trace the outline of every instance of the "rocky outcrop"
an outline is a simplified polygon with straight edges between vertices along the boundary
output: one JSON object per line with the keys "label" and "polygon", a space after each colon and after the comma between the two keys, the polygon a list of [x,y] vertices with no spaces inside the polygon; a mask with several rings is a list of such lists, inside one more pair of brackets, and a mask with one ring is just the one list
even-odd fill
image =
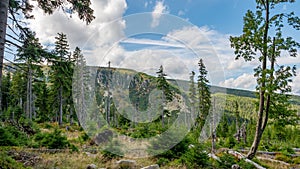
{"label": "rocky outcrop", "polygon": [[158,164],[154,164],[154,165],[147,166],[140,169],[159,169],[159,165]]}

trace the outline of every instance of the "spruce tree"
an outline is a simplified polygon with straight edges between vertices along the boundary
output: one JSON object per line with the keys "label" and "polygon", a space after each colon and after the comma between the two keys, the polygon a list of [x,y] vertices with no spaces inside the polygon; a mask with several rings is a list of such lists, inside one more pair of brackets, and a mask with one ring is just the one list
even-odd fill
{"label": "spruce tree", "polygon": [[88,94],[89,86],[89,71],[84,57],[82,53],[81,52],[80,48],[76,47],[75,51],[73,53],[73,57],[75,61],[74,73],[73,78],[72,93],[74,100],[74,105],[77,112],[76,111],[77,115],[72,117],[77,117],[79,125],[85,125],[85,123],[84,119],[87,119],[86,115],[88,114],[87,111],[89,104],[88,106],[88,102],[86,101],[90,99]]}
{"label": "spruce tree", "polygon": [[196,91],[195,80],[194,82],[195,78],[195,73],[196,72],[192,71],[190,77],[190,84],[189,91],[190,101],[191,111],[190,116],[192,117],[190,117],[192,120],[193,122],[195,119],[195,114],[197,110],[197,96]]}
{"label": "spruce tree", "polygon": [[[71,71],[70,69],[68,57],[69,51],[69,46],[68,44],[66,35],[62,33],[58,33],[58,35],[56,38],[54,56],[51,60],[52,65],[51,66],[51,72],[50,77],[52,85],[51,87],[53,98],[54,111],[56,111],[56,121],[57,119],[59,125],[62,125],[63,121],[63,110],[65,105],[64,103],[66,100],[66,95],[69,94],[69,90],[71,90],[69,76]],[[58,110],[54,108],[57,106]]]}
{"label": "spruce tree", "polygon": [[[173,95],[175,94],[171,91],[170,86],[166,79],[167,74],[164,73],[163,66],[161,65],[157,73],[157,88],[161,90],[163,92],[162,94],[163,108],[165,108],[164,107],[167,102],[171,102],[173,99]],[[161,115],[162,121],[162,127],[164,127],[164,112],[165,110],[163,109],[162,112],[162,117]]]}
{"label": "spruce tree", "polygon": [[200,59],[198,63],[199,69],[199,73],[197,82],[198,98],[198,111],[197,122],[200,128],[204,125],[205,121],[206,118],[209,113],[209,112],[211,105],[211,95],[208,84],[209,82],[209,80],[207,78],[207,73],[208,73],[202,59]]}
{"label": "spruce tree", "polygon": [[25,65],[22,67],[26,69],[27,77],[27,86],[26,91],[27,89],[26,95],[27,93],[26,104],[26,114],[29,119],[33,119],[33,114],[35,114],[34,107],[34,99],[33,82],[34,78],[38,78],[38,72],[41,72],[41,62],[43,61],[42,56],[45,52],[38,40],[35,36],[34,33],[28,34],[23,41],[23,43],[22,48],[18,48],[18,54],[16,60],[17,61],[25,62]]}

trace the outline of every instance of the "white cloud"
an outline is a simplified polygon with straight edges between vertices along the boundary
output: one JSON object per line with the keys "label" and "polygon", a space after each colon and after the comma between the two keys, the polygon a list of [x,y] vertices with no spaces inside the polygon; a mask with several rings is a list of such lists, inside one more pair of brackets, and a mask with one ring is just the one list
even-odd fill
{"label": "white cloud", "polygon": [[163,13],[169,13],[169,12],[166,5],[165,6],[163,1],[157,1],[152,13],[152,20],[151,27],[153,27],[153,28],[158,26],[160,22],[160,19]]}
{"label": "white cloud", "polygon": [[180,48],[184,48],[186,47],[182,44],[174,42],[176,43],[172,43],[161,40],[158,40],[144,39],[129,38],[124,40],[121,42],[126,43],[136,44],[153,45],[162,46],[173,47]]}
{"label": "white cloud", "polygon": [[56,40],[54,38],[58,32],[63,32],[67,35],[69,43],[73,50],[76,46],[85,47],[91,47],[103,45],[106,43],[111,43],[118,39],[124,35],[123,31],[125,27],[125,22],[121,20],[112,24],[107,24],[112,21],[123,16],[124,13],[127,8],[126,0],[92,0],[92,7],[94,10],[94,14],[97,18],[89,25],[87,25],[77,17],[77,14],[74,14],[71,19],[68,14],[65,13],[60,10],[55,11],[52,15],[48,15],[44,14],[42,10],[36,7],[32,12],[36,19],[29,21],[29,27],[36,32],[38,36],[43,44],[48,43],[52,43]]}
{"label": "white cloud", "polygon": [[236,78],[230,78],[226,80],[225,81],[220,83],[220,86],[231,88],[235,88],[246,89],[254,90],[256,85],[256,80],[253,74],[249,74],[245,73],[240,76]]}

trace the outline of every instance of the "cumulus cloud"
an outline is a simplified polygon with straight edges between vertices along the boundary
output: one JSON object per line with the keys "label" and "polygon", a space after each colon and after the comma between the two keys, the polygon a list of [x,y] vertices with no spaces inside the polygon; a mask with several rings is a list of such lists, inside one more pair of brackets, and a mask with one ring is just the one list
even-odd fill
{"label": "cumulus cloud", "polygon": [[231,88],[235,88],[246,89],[254,90],[256,85],[256,80],[253,74],[249,74],[245,73],[240,76],[236,78],[230,78],[226,80],[225,81],[220,83],[220,86]]}
{"label": "cumulus cloud", "polygon": [[96,18],[90,25],[87,25],[76,16],[78,15],[74,14],[71,19],[69,15],[60,10],[55,11],[52,15],[48,15],[44,14],[42,10],[36,7],[32,12],[36,19],[29,21],[29,27],[36,32],[38,36],[43,44],[52,43],[56,40],[54,38],[58,32],[63,32],[67,34],[68,40],[72,48],[77,46],[84,47],[91,47],[107,43],[111,43],[118,39],[124,35],[123,31],[125,27],[125,22],[121,20],[113,24],[109,24],[110,22],[123,16],[124,13],[127,8],[126,0],[92,0],[92,7],[94,10]]}
{"label": "cumulus cloud", "polygon": [[165,6],[163,1],[157,1],[152,13],[152,20],[151,27],[153,27],[153,28],[158,26],[160,22],[160,19],[163,13],[169,13],[169,12],[166,5]]}

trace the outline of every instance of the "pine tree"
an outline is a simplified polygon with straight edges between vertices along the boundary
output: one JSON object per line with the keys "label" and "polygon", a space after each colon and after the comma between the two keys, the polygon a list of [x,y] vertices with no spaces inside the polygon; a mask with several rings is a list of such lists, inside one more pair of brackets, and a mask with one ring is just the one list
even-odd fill
{"label": "pine tree", "polygon": [[86,62],[84,57],[81,51],[77,46],[73,54],[73,59],[74,57],[75,62],[72,91],[74,102],[75,109],[77,112],[78,123],[81,125],[85,125],[85,123],[84,119],[87,119],[86,114],[87,116],[88,103],[89,97],[88,93],[89,85],[89,71],[87,65],[86,67]]}
{"label": "pine tree", "polygon": [[197,123],[199,123],[199,126],[201,129],[204,124],[206,118],[209,113],[209,112],[211,105],[211,95],[208,84],[209,82],[206,76],[207,76],[207,72],[208,73],[202,59],[200,59],[198,63],[199,69],[199,74],[197,82],[198,98],[198,110],[199,112],[197,118]]}
{"label": "pine tree", "polygon": [[20,70],[16,70],[16,71],[12,77],[11,86],[9,90],[10,100],[11,98],[10,105],[12,107],[19,107],[20,109],[24,109],[24,100],[26,100],[26,83],[27,85],[26,78],[27,80],[26,76],[23,71],[19,69]]}
{"label": "pine tree", "polygon": [[191,72],[190,81],[189,93],[191,106],[191,111],[190,116],[192,117],[190,117],[192,120],[193,122],[195,119],[195,114],[197,110],[197,97],[195,83],[195,72],[193,71]]}
{"label": "pine tree", "polygon": [[[161,65],[158,71],[159,72],[156,72],[158,76],[157,79],[157,88],[161,90],[163,92],[162,94],[163,108],[167,102],[171,102],[173,99],[173,95],[174,95],[170,88],[170,86],[166,79],[167,74],[164,73],[163,66]],[[166,110],[162,110],[162,127],[164,127],[164,111]]]}
{"label": "pine tree", "polygon": [[42,56],[45,52],[38,40],[33,33],[31,33],[24,39],[22,47],[18,49],[17,61],[25,62],[26,67],[27,79],[27,87],[26,110],[26,114],[29,119],[32,119],[33,115],[33,112],[35,115],[34,106],[34,101],[33,96],[34,98],[33,87],[33,79],[38,76],[33,76],[39,71],[41,71],[41,67],[39,66],[42,60]]}
{"label": "pine tree", "polygon": [[70,61],[68,60],[69,48],[66,35],[62,33],[58,33],[58,36],[54,39],[56,39],[55,45],[54,58],[50,61],[52,62],[51,69],[51,76],[50,76],[52,84],[52,95],[54,95],[53,100],[54,104],[52,105],[56,105],[58,106],[58,110],[54,109],[56,112],[56,121],[57,119],[59,125],[62,125],[63,121],[63,110],[65,106],[64,102],[66,101],[65,97],[69,97],[68,94],[70,93],[71,87],[70,83],[71,79],[70,74],[72,71],[70,67]]}
{"label": "pine tree", "polygon": [[2,91],[3,92],[2,95],[2,110],[5,110],[3,111],[7,110],[10,104],[11,100],[11,96],[9,95],[9,91],[11,84],[11,73],[9,72],[7,72],[6,75],[3,76]]}

